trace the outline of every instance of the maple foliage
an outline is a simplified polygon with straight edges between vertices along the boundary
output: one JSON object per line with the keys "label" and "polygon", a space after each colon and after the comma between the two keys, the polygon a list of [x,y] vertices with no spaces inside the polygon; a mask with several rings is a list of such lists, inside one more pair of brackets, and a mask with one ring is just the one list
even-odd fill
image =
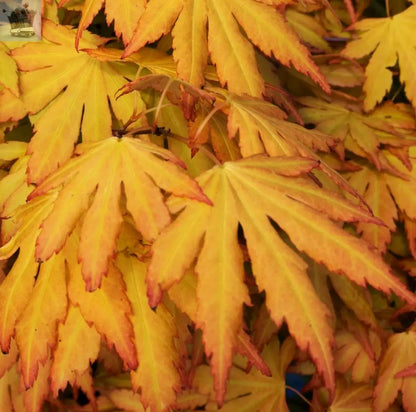
{"label": "maple foliage", "polygon": [[413,32],[416,5],[404,2],[311,0],[128,0],[49,0],[42,3],[42,41],[0,42],[0,410],[10,411],[94,411],[117,410],[148,412],[209,410],[256,412],[302,410],[414,411],[416,407],[415,269],[416,249],[416,133],[415,44]]}

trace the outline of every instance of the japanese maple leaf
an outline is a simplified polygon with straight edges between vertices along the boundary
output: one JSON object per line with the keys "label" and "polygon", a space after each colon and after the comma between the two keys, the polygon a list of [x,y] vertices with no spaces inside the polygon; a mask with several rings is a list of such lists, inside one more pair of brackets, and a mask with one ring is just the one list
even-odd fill
{"label": "japanese maple leaf", "polygon": [[410,133],[414,133],[414,124],[413,115],[408,113],[404,105],[395,105],[390,102],[377,109],[374,113],[362,114],[360,106],[344,100],[338,100],[330,102],[311,97],[303,97],[298,100],[306,107],[300,108],[299,112],[305,123],[311,123],[316,125],[317,130],[330,135],[342,141],[346,149],[360,156],[368,158],[379,170],[392,168],[386,160],[381,149],[381,145],[394,148],[407,147],[414,144],[414,140],[406,139]]}
{"label": "japanese maple leaf", "polygon": [[242,155],[246,157],[265,152],[272,156],[298,156],[313,157],[316,151],[328,152],[337,143],[337,139],[317,131],[309,130],[299,125],[286,121],[286,114],[278,107],[268,102],[246,96],[242,97],[215,89],[224,96],[229,106],[224,109],[228,115],[227,127],[230,138],[236,137],[238,132],[239,145]]}
{"label": "japanese maple leaf", "polygon": [[220,403],[224,398],[227,375],[236,341],[236,332],[241,328],[242,304],[248,302],[248,294],[244,282],[244,261],[237,235],[240,223],[246,239],[254,276],[259,289],[266,291],[266,304],[275,323],[279,326],[285,320],[299,347],[309,351],[330,390],[334,391],[334,375],[331,348],[333,340],[332,331],[328,323],[329,311],[317,296],[306,272],[308,264],[281,239],[269,219],[273,219],[289,236],[294,245],[319,262],[324,262],[331,271],[344,273],[355,282],[363,286],[368,282],[376,288],[388,292],[392,291],[413,304],[416,299],[390,272],[388,267],[379,256],[371,252],[366,242],[348,234],[331,220],[377,222],[367,211],[351,204],[341,197],[318,187],[308,179],[298,176],[319,166],[315,160],[300,158],[270,158],[259,156],[225,164],[207,171],[197,179],[204,191],[214,203],[213,207],[192,201],[172,201],[172,211],[184,209],[175,221],[164,229],[153,245],[153,257],[148,274],[150,304],[154,306],[161,300],[161,289],[167,289],[182,278],[186,270],[197,256],[196,271],[198,276],[197,295],[199,305],[196,318],[197,324],[203,331],[206,355],[210,357],[217,398]]}
{"label": "japanese maple leaf", "polygon": [[16,326],[16,341],[19,347],[20,363],[20,369],[23,379],[26,388],[32,387],[37,379],[40,365],[44,363],[49,357],[49,348],[54,348],[58,342],[57,329],[57,325],[59,321],[64,321],[67,313],[67,304],[65,270],[65,261],[62,253],[52,257],[53,258],[41,265],[36,281],[35,285],[29,299],[25,303],[25,308],[19,317]]}
{"label": "japanese maple leaf", "polygon": [[[384,253],[391,239],[391,233],[395,231],[396,227],[395,221],[398,217],[397,208],[393,198],[389,189],[389,177],[387,174],[378,172],[370,167],[365,167],[360,170],[350,175],[349,180],[350,184],[360,193],[375,215],[381,219],[385,224],[385,226],[368,225],[361,222],[357,224],[357,229],[358,233],[362,234],[362,238]],[[407,181],[402,181],[402,184],[406,185]]]}
{"label": "japanese maple leaf", "polygon": [[[367,241],[377,247],[380,251],[384,252],[391,238],[391,232],[394,232],[396,227],[395,222],[399,217],[398,210],[402,212],[413,221],[416,221],[416,202],[413,196],[409,196],[416,188],[416,173],[414,168],[410,171],[394,156],[387,152],[384,152],[384,156],[393,167],[400,175],[393,174],[386,172],[378,172],[371,167],[364,165],[362,169],[349,175],[348,179],[351,184],[363,197],[375,214],[386,224],[377,228],[368,225],[364,222],[358,223],[357,229]],[[406,226],[409,238],[414,237],[411,233],[411,226]]]}
{"label": "japanese maple leaf", "polygon": [[[134,337],[133,326],[130,317],[132,310],[130,302],[126,293],[126,287],[121,273],[112,261],[109,266],[107,276],[102,279],[101,287],[93,292],[86,291],[81,271],[81,266],[78,262],[77,256],[78,230],[69,238],[65,248],[69,275],[68,286],[68,292],[69,300],[74,306],[78,306],[83,317],[89,325],[93,325],[95,329],[107,343],[110,348],[115,348],[127,369],[137,369],[138,362],[136,349],[133,341]],[[92,353],[96,353],[95,345],[87,349]],[[60,365],[60,374],[65,371],[64,366]],[[57,389],[62,388],[57,385]]]}
{"label": "japanese maple leaf", "polygon": [[348,43],[342,54],[351,58],[361,58],[372,53],[365,71],[366,77],[364,84],[364,90],[366,94],[364,101],[364,109],[369,112],[381,101],[392,85],[393,73],[390,68],[395,66],[397,62],[400,68],[400,78],[407,96],[416,109],[416,81],[414,74],[416,67],[416,40],[414,34],[414,21],[416,17],[416,6],[412,5],[404,11],[391,17],[381,18],[364,19],[358,22],[353,26],[359,33],[359,38]]}
{"label": "japanese maple leaf", "polygon": [[[2,303],[0,306],[0,347],[3,352],[8,352],[10,348],[10,341],[15,332],[16,321],[24,311],[27,305],[33,289],[39,265],[36,261],[33,253],[35,245],[36,237],[38,236],[40,224],[50,211],[54,201],[55,194],[47,194],[49,195],[39,197],[31,204],[25,205],[16,209],[11,217],[17,224],[17,229],[12,238],[0,248],[0,259],[4,259],[12,256],[19,248],[19,255],[5,279],[0,285],[0,298]],[[45,360],[42,354],[39,359]],[[31,348],[27,348],[29,352]]]}
{"label": "japanese maple leaf", "polygon": [[373,410],[372,403],[373,386],[369,384],[359,383],[348,383],[347,379],[343,377],[337,377],[335,397],[332,402],[327,400],[327,394],[321,389],[318,396],[314,398],[313,403],[317,410],[322,410],[320,405],[316,405],[317,402],[324,401],[325,405],[324,410],[330,412],[344,412],[351,411],[370,412]]}
{"label": "japanese maple leaf", "polygon": [[285,373],[287,368],[294,357],[296,349],[293,339],[289,338],[280,345],[278,340],[275,338],[266,346],[262,353],[262,356],[272,372],[272,376],[265,376],[253,368],[248,374],[242,369],[235,366],[231,368],[229,383],[224,405],[219,409],[213,403],[215,396],[212,392],[212,378],[207,367],[202,366],[198,368],[194,381],[194,385],[199,393],[210,395],[210,401],[207,406],[207,410],[218,410],[226,412],[243,411],[276,411],[289,412],[286,400],[285,392],[286,388],[285,381]]}
{"label": "japanese maple leaf", "polygon": [[33,189],[33,186],[27,184],[26,173],[28,156],[25,156],[27,145],[25,142],[12,141],[0,144],[0,159],[4,161],[9,161],[17,159],[15,163],[11,166],[7,175],[0,180],[0,217],[3,218],[1,226],[1,234],[0,239],[3,244],[7,242],[11,238],[18,228],[20,223],[13,219],[8,219],[18,207],[24,205],[27,197]]}
{"label": "japanese maple leaf", "polygon": [[[50,176],[31,193],[30,198],[35,199],[40,195],[62,186],[51,212],[43,222],[36,246],[36,258],[41,261],[47,260],[64,246],[67,236],[73,229],[83,213],[86,212],[81,229],[78,257],[82,264],[83,275],[89,290],[93,290],[100,286],[102,276],[107,273],[109,257],[114,254],[116,241],[123,219],[120,201],[123,188],[127,201],[126,206],[137,228],[146,240],[154,240],[161,229],[170,222],[170,215],[159,188],[183,196],[210,203],[195,181],[186,175],[177,165],[180,161],[172,153],[153,144],[129,137],[121,138],[112,137],[95,143],[79,145],[75,153],[79,156],[72,159]],[[90,195],[93,199],[90,204]]]}
{"label": "japanese maple leaf", "polygon": [[[128,65],[121,66],[117,63],[101,61],[82,51],[77,51],[73,44],[75,32],[67,27],[55,24],[47,20],[43,24],[42,34],[47,41],[27,44],[11,52],[21,71],[20,82],[24,107],[31,114],[39,113],[32,118],[35,130],[35,134],[28,145],[28,152],[31,156],[28,167],[29,181],[38,183],[66,161],[71,156],[81,128],[83,141],[96,141],[112,135],[112,115],[122,123],[127,122],[131,116],[135,107],[142,108],[143,104],[138,96],[131,95],[116,101],[115,93],[126,81],[124,75],[134,76],[136,68]],[[106,43],[107,39],[90,34],[80,44],[82,48],[91,49]],[[2,114],[12,116],[7,104]]]}
{"label": "japanese maple leaf", "polygon": [[64,390],[68,383],[74,386],[77,378],[90,369],[90,362],[92,363],[97,359],[101,338],[94,326],[89,326],[86,322],[81,313],[79,308],[69,305],[65,321],[59,324],[57,333],[58,337],[58,343],[54,351],[52,367],[50,373],[51,385],[51,389],[54,396],[58,396],[59,390]]}
{"label": "japanese maple leaf", "polygon": [[[352,333],[344,329],[340,329],[335,335],[336,342],[335,361],[335,370],[344,376],[350,369],[351,373],[351,382],[362,382],[369,383],[375,374],[376,366],[374,353],[366,351],[361,344]],[[378,339],[374,333],[371,338]]]}
{"label": "japanese maple leaf", "polygon": [[407,332],[397,333],[388,339],[387,345],[387,349],[382,358],[380,364],[377,382],[374,393],[374,410],[382,412],[386,410],[395,400],[400,389],[402,396],[402,401],[404,409],[410,411],[416,409],[415,399],[414,395],[416,390],[416,376],[407,376],[400,377],[396,375],[404,369],[416,363],[416,333],[413,329]]}
{"label": "japanese maple leaf", "polygon": [[[204,73],[209,53],[212,60],[216,65],[219,78],[222,84],[227,84],[229,89],[238,94],[246,93],[260,98],[264,88],[264,82],[258,70],[253,45],[257,46],[261,51],[270,57],[274,56],[283,64],[288,66],[292,64],[296,69],[308,75],[325,90],[329,92],[329,87],[319,70],[310,58],[308,51],[300,42],[296,35],[285,22],[283,17],[269,1],[239,0],[232,0],[225,2],[221,0],[168,0],[149,0],[136,28],[135,32],[125,51],[125,56],[158,39],[172,30],[174,54],[179,77],[197,86],[204,84]],[[240,25],[248,36],[241,34]]]}
{"label": "japanese maple leaf", "polygon": [[17,66],[15,62],[11,56],[10,58],[10,51],[4,43],[0,43],[0,85],[4,87],[10,91],[14,95],[18,98],[19,94],[18,79]]}
{"label": "japanese maple leaf", "polygon": [[174,319],[162,303],[154,312],[148,304],[145,280],[147,265],[139,261],[136,257],[120,254],[117,258],[117,264],[123,273],[123,278],[126,283],[127,294],[131,303],[133,312],[132,321],[134,327],[135,343],[139,361],[139,365],[137,369],[131,372],[132,390],[137,391],[140,387],[141,401],[145,407],[150,406],[151,410],[158,411],[168,411],[176,401],[176,393],[180,391],[181,384],[179,372],[177,368],[179,365],[178,352],[174,345],[174,338],[177,334]]}
{"label": "japanese maple leaf", "polygon": [[[117,36],[122,38],[124,43],[126,44],[131,40],[133,33],[138,21],[144,10],[146,0],[142,0],[128,1],[123,3],[123,7],[120,7],[120,4],[118,0],[86,0],[83,5],[82,10],[82,16],[78,26],[75,43],[77,50],[84,30],[90,25],[93,19],[105,4],[105,11],[107,24],[110,25],[114,20],[114,29]],[[60,0],[59,7],[65,6],[70,0]]]}
{"label": "japanese maple leaf", "polygon": [[315,159],[320,162],[320,168],[326,174],[339,186],[354,196],[358,196],[348,183],[325,162],[316,152],[330,152],[337,144],[338,140],[328,134],[324,134],[318,130],[309,130],[297,124],[286,121],[286,114],[276,106],[260,99],[244,96],[238,96],[223,90],[212,89],[223,97],[225,102],[217,103],[228,116],[227,125],[229,138],[237,138],[241,153],[245,157],[265,152],[272,156],[302,156]]}
{"label": "japanese maple leaf", "polygon": [[[197,300],[197,283],[195,274],[191,271],[188,271],[179,283],[174,284],[168,291],[169,297],[181,311],[185,313],[196,324],[199,303]],[[249,336],[242,328],[237,334],[235,351],[247,358],[249,362],[265,375],[270,376],[270,370],[259,354],[257,349],[251,341]]]}
{"label": "japanese maple leaf", "polygon": [[15,121],[19,120],[24,117],[28,113],[24,106],[20,98],[16,97],[10,90],[6,89],[2,89],[4,90],[0,90],[0,105],[1,109],[0,114],[0,122],[4,122]]}

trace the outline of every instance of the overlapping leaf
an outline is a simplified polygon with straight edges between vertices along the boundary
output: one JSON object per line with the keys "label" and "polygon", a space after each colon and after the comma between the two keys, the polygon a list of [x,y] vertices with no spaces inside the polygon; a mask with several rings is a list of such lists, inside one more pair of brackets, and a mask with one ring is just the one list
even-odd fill
{"label": "overlapping leaf", "polygon": [[395,375],[407,367],[416,363],[416,332],[412,330],[411,331],[395,334],[389,338],[387,345],[387,349],[382,358],[379,369],[379,373],[375,390],[374,409],[381,412],[386,411],[396,398],[400,390],[402,394],[402,400],[405,410],[410,411],[416,407],[415,402],[416,380],[416,376],[402,377],[396,377]]}
{"label": "overlapping leaf", "polygon": [[16,63],[10,55],[10,51],[6,45],[0,42],[0,118],[0,122],[12,121],[21,119],[27,113],[22,102],[19,98],[20,94],[17,67]]}
{"label": "overlapping leaf", "polygon": [[0,85],[4,87],[17,97],[19,96],[18,79],[17,66],[14,60],[10,56],[10,51],[4,43],[0,43]]}
{"label": "overlapping leaf", "polygon": [[[24,108],[32,114],[40,113],[32,119],[36,132],[29,144],[28,151],[31,156],[29,163],[29,181],[39,182],[70,158],[81,129],[83,141],[97,141],[112,135],[112,113],[120,122],[127,122],[136,106],[140,110],[143,106],[139,96],[130,95],[117,101],[114,96],[116,92],[126,81],[124,75],[134,76],[136,68],[125,64],[121,66],[117,63],[100,61],[82,51],[78,52],[74,47],[74,30],[44,20],[43,25],[43,37],[48,41],[27,44],[20,48],[14,49],[12,53],[21,71],[20,83]],[[106,43],[107,39],[89,34],[80,44],[81,48],[91,49]],[[2,115],[13,118],[13,107],[9,108],[7,104],[2,109]]]}
{"label": "overlapping leaf", "polygon": [[0,306],[0,345],[3,352],[7,352],[10,347],[10,342],[11,338],[14,334],[16,322],[18,318],[25,309],[33,288],[39,264],[35,259],[34,252],[36,237],[38,236],[40,223],[50,211],[56,194],[48,194],[50,195],[38,197],[32,204],[19,207],[15,212],[12,218],[15,219],[17,226],[16,232],[10,240],[0,248],[0,259],[4,259],[12,256],[19,248],[19,254],[7,276],[0,286],[0,298],[2,303]]}
{"label": "overlapping leaf", "polygon": [[257,99],[238,96],[220,91],[230,105],[228,111],[228,122],[227,126],[230,137],[235,137],[239,132],[239,145],[243,156],[247,157],[256,154],[266,152],[272,156],[298,156],[313,157],[315,151],[319,151],[328,152],[336,143],[336,139],[332,137],[313,130],[308,130],[299,125],[285,121],[286,114],[276,106],[264,101]]}
{"label": "overlapping leaf", "polygon": [[391,166],[387,161],[381,150],[382,145],[395,149],[402,147],[406,148],[416,142],[410,139],[415,136],[415,128],[413,115],[407,109],[405,105],[395,105],[391,103],[387,103],[368,115],[362,113],[359,105],[343,100],[328,102],[310,97],[305,97],[298,100],[307,107],[300,108],[299,112],[305,122],[314,124],[318,130],[339,139],[344,144],[345,148],[360,156],[368,158],[378,169],[391,170]]}
{"label": "overlapping leaf", "polygon": [[201,305],[197,313],[197,325],[204,331],[204,341],[207,354],[212,355],[211,364],[218,400],[222,400],[225,393],[225,382],[237,331],[241,324],[242,304],[247,301],[247,292],[243,282],[243,261],[237,235],[238,223],[242,226],[251,260],[253,272],[260,290],[266,290],[266,304],[275,323],[279,326],[285,319],[300,348],[309,351],[330,390],[334,390],[334,380],[331,348],[332,344],[332,332],[328,322],[329,312],[318,298],[306,273],[306,264],[279,236],[267,217],[273,219],[290,237],[296,247],[318,261],[324,262],[332,272],[342,271],[355,282],[363,286],[368,282],[376,288],[388,292],[393,291],[405,300],[414,303],[416,298],[397,280],[390,274],[388,266],[378,256],[371,252],[365,242],[349,235],[330,220],[379,222],[365,210],[353,205],[336,195],[319,188],[309,180],[295,176],[308,172],[318,165],[316,161],[302,158],[268,158],[260,156],[236,162],[228,162],[203,174],[198,180],[205,192],[213,202],[213,207],[191,201],[182,202],[175,209],[186,206],[177,219],[163,231],[154,244],[154,252],[148,275],[149,294],[151,305],[158,304],[162,289],[167,289],[181,278],[197,255],[196,271],[198,275],[197,295]]}
{"label": "overlapping leaf", "polygon": [[72,235],[67,246],[66,246],[68,257],[67,261],[69,269],[68,294],[69,298],[72,304],[79,307],[81,313],[86,322],[93,325],[107,343],[110,348],[114,347],[128,369],[135,369],[138,364],[137,355],[133,339],[133,327],[129,317],[132,312],[131,305],[126,294],[126,288],[122,278],[122,275],[113,262],[110,264],[107,276],[103,278],[101,288],[91,292],[87,291],[81,273],[81,268],[77,261],[76,255],[77,245],[77,236]]}
{"label": "overlapping leaf", "polygon": [[32,387],[37,377],[40,364],[44,364],[49,356],[49,349],[55,347],[57,342],[57,323],[64,320],[67,309],[67,305],[64,256],[60,254],[52,257],[49,261],[42,264],[32,293],[23,313],[19,317],[16,327],[16,340],[19,348],[20,358],[20,367],[24,383],[27,388]]}
{"label": "overlapping leaf", "polygon": [[[144,10],[146,0],[132,1],[123,2],[123,7],[120,7],[119,1],[115,0],[86,0],[83,5],[82,10],[82,16],[78,26],[75,44],[77,49],[84,30],[91,24],[93,19],[101,9],[105,2],[105,12],[109,26],[114,20],[114,29],[117,36],[122,37],[125,44],[131,40],[135,28],[140,17]],[[61,0],[58,6],[63,7],[71,0]]]}
{"label": "overlapping leaf", "polygon": [[[78,256],[82,264],[83,276],[90,291],[100,286],[102,276],[107,273],[109,257],[114,254],[116,241],[123,219],[120,201],[122,186],[127,200],[126,206],[133,219],[136,226],[146,240],[153,240],[162,228],[170,222],[170,216],[158,186],[177,195],[193,198],[205,202],[209,202],[196,183],[174,164],[180,162],[174,155],[158,146],[137,139],[129,138],[118,139],[114,137],[99,142],[78,146],[76,153],[80,155],[67,163],[35,189],[31,196],[33,198],[63,185],[51,212],[42,224],[42,229],[37,240],[36,259],[47,260],[55,252],[60,250],[82,214],[87,211],[82,224]],[[90,195],[94,196],[91,204]]]}
{"label": "overlapping leaf", "polygon": [[[268,56],[276,58],[283,64],[288,66],[292,64],[296,69],[308,75],[325,90],[330,91],[327,83],[310,57],[308,52],[291,29],[287,26],[282,15],[268,1],[236,0],[225,2],[221,0],[168,0],[149,0],[139,21],[135,32],[125,51],[125,56],[156,40],[172,30],[174,51],[179,77],[200,87],[204,79],[203,75],[209,53],[217,68],[217,73],[222,84],[227,84],[229,90],[239,94],[245,93],[260,97],[265,84],[258,70],[252,43]],[[243,28],[248,38],[242,35],[239,25]]]}
{"label": "overlapping leaf", "polygon": [[76,383],[76,379],[84,373],[90,368],[90,363],[94,362],[98,355],[100,340],[100,336],[94,327],[89,326],[85,321],[80,312],[79,308],[69,305],[65,321],[60,325],[58,330],[59,342],[54,353],[54,357],[50,375],[52,393],[57,396],[59,390],[64,390],[68,383],[72,384]]}
{"label": "overlapping leaf", "polygon": [[[384,151],[383,155],[391,166],[401,174],[399,176],[386,172],[378,172],[369,166],[365,166],[360,170],[351,174],[348,179],[353,187],[360,193],[371,208],[376,216],[380,218],[385,224],[385,226],[375,227],[367,225],[365,222],[358,223],[357,228],[364,238],[380,250],[384,252],[391,239],[391,233],[395,231],[396,226],[395,221],[399,218],[398,210],[402,212],[414,222],[416,218],[416,203],[413,196],[409,196],[416,188],[416,181],[415,170],[409,171],[397,158]],[[409,238],[413,238],[411,226],[407,227]]]}
{"label": "overlapping leaf", "polygon": [[321,405],[318,404],[318,396],[314,399],[313,406],[318,410],[325,410],[329,412],[344,412],[348,411],[373,412],[372,396],[373,388],[371,384],[358,384],[350,383],[343,377],[338,377],[335,396],[332,402],[328,401],[328,396],[323,390],[319,390]]}
{"label": "overlapping leaf", "polygon": [[404,86],[406,94],[412,105],[416,108],[416,81],[413,74],[416,69],[416,40],[414,34],[414,21],[416,17],[416,6],[414,5],[393,17],[364,19],[355,24],[354,28],[358,31],[358,38],[348,43],[342,53],[346,56],[352,58],[361,58],[372,53],[365,71],[366,77],[364,88],[366,95],[364,101],[364,109],[369,112],[377,105],[390,90],[393,80],[393,73],[390,68],[398,63],[400,68],[400,79]]}
{"label": "overlapping leaf", "polygon": [[369,383],[371,378],[375,376],[376,365],[374,353],[366,351],[353,334],[346,330],[339,330],[335,336],[336,341],[335,362],[335,370],[339,373],[345,375],[349,370],[351,374],[351,382],[362,382]]}
{"label": "overlapping leaf", "polygon": [[260,411],[269,412],[276,411],[289,412],[285,396],[285,373],[287,368],[295,355],[296,346],[293,340],[288,338],[281,346],[276,338],[264,348],[262,356],[267,363],[273,374],[269,377],[265,376],[253,368],[248,374],[241,369],[235,366],[231,369],[229,382],[225,399],[225,404],[219,409],[214,404],[215,394],[212,393],[212,380],[207,367],[203,366],[198,369],[194,382],[199,393],[209,395],[210,401],[206,407],[207,410],[219,410],[226,412],[243,411]]}
{"label": "overlapping leaf", "polygon": [[132,320],[134,331],[134,340],[139,360],[139,365],[137,369],[131,372],[132,386],[135,391],[141,388],[141,401],[145,407],[150,406],[151,411],[168,411],[176,401],[176,394],[179,390],[181,385],[179,371],[179,362],[177,350],[174,346],[174,337],[177,333],[173,317],[162,304],[154,311],[149,307],[146,292],[145,276],[146,272],[146,265],[135,257],[130,257],[119,255],[117,261],[118,267],[122,270],[127,289],[127,294],[131,303],[133,313]]}

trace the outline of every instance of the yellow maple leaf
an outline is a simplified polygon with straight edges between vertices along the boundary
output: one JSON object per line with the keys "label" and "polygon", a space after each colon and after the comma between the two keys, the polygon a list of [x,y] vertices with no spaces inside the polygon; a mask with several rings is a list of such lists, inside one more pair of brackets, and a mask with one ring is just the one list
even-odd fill
{"label": "yellow maple leaf", "polygon": [[[158,39],[172,29],[174,53],[179,77],[197,86],[201,85],[204,79],[203,75],[209,53],[213,62],[216,64],[218,76],[222,84],[227,84],[229,90],[239,94],[245,93],[260,97],[264,87],[264,82],[258,70],[253,44],[269,57],[274,57],[286,66],[292,65],[298,70],[308,75],[325,90],[329,92],[329,86],[310,57],[307,49],[300,42],[296,35],[285,22],[283,16],[267,1],[239,0],[230,0],[226,2],[219,0],[149,0],[136,28],[135,32],[125,51],[125,56]],[[248,38],[242,34],[239,25],[243,28]]]}
{"label": "yellow maple leaf", "polygon": [[[42,224],[42,229],[37,240],[36,259],[47,260],[55,252],[60,250],[82,214],[86,211],[81,230],[78,256],[82,264],[83,276],[90,291],[100,286],[102,277],[108,271],[108,260],[114,253],[117,239],[123,219],[120,202],[123,187],[127,202],[126,206],[133,219],[137,229],[146,240],[153,240],[164,226],[170,222],[170,216],[159,187],[180,196],[184,196],[210,203],[196,183],[176,166],[181,163],[172,153],[153,144],[127,137],[120,139],[113,137],[95,143],[79,145],[76,152],[79,156],[72,159],[38,186],[31,194],[32,199],[62,185],[52,211]],[[89,203],[91,194],[94,202]]]}
{"label": "yellow maple leaf", "polygon": [[[81,128],[83,141],[97,141],[112,135],[112,115],[122,123],[128,122],[136,106],[139,110],[144,107],[139,96],[131,95],[119,100],[115,100],[115,92],[126,83],[125,76],[134,76],[136,67],[118,63],[101,61],[82,51],[77,52],[73,44],[75,32],[68,27],[57,25],[47,20],[43,24],[42,34],[47,41],[27,44],[13,50],[12,54],[21,71],[20,82],[24,107],[31,114],[39,113],[32,118],[35,133],[28,146],[28,152],[31,156],[28,167],[29,181],[38,183],[67,160],[71,156]],[[81,48],[92,49],[104,44],[109,40],[90,34],[81,43]],[[11,116],[13,108],[6,105],[2,110],[2,116]]]}
{"label": "yellow maple leaf", "polygon": [[17,66],[14,60],[10,56],[10,51],[5,44],[0,42],[0,85],[6,88],[13,94],[17,97],[20,95],[18,84],[18,79]]}
{"label": "yellow maple leaf", "polygon": [[400,78],[407,96],[415,109],[416,107],[416,80],[414,74],[416,70],[416,40],[414,34],[414,23],[416,16],[416,5],[412,5],[404,11],[391,17],[364,19],[358,22],[353,26],[359,33],[359,38],[348,43],[342,54],[351,58],[361,58],[372,53],[365,71],[366,77],[364,84],[364,90],[366,94],[364,101],[364,109],[369,112],[382,100],[386,93],[390,91],[393,79],[393,72],[389,69],[398,63],[400,68]]}
{"label": "yellow maple leaf", "polygon": [[310,171],[318,165],[316,161],[303,158],[270,158],[259,156],[235,162],[228,162],[201,175],[197,180],[213,202],[213,207],[187,200],[173,204],[175,212],[185,208],[175,221],[164,229],[153,245],[153,255],[148,274],[149,297],[152,307],[160,301],[162,289],[167,289],[182,278],[186,270],[197,256],[196,272],[198,276],[197,295],[198,299],[197,324],[203,331],[206,354],[211,357],[211,363],[218,400],[223,400],[228,369],[231,365],[237,332],[241,326],[242,305],[248,298],[243,279],[243,261],[237,235],[239,222],[242,227],[251,259],[253,272],[260,290],[266,290],[266,304],[275,323],[279,326],[285,320],[299,347],[309,351],[330,390],[334,390],[334,376],[332,356],[332,330],[328,323],[329,311],[319,299],[306,273],[307,266],[300,256],[281,239],[267,217],[273,219],[289,236],[294,245],[319,262],[324,262],[331,271],[344,273],[355,282],[363,286],[368,283],[385,292],[393,291],[407,301],[415,303],[415,298],[390,272],[389,268],[378,255],[371,252],[366,242],[351,236],[330,220],[378,222],[365,210],[351,204],[335,194],[319,188],[315,184],[299,175]]}

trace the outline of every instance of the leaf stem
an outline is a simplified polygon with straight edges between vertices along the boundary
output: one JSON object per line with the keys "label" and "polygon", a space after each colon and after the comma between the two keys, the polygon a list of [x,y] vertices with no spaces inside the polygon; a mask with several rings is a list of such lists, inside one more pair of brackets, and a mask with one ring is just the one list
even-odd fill
{"label": "leaf stem", "polygon": [[225,102],[220,105],[217,106],[212,109],[201,123],[198,128],[195,134],[194,140],[197,140],[197,138],[202,131],[205,127],[210,119],[212,118],[215,113],[221,110],[225,107],[228,106],[228,102]]}
{"label": "leaf stem", "polygon": [[288,385],[285,385],[285,388],[290,390],[295,393],[306,403],[310,406],[312,410],[315,410],[315,408],[311,402],[300,392],[296,389]]}
{"label": "leaf stem", "polygon": [[157,105],[156,108],[155,116],[153,124],[154,129],[155,128],[157,123],[158,117],[162,107],[163,103],[163,101],[171,84],[174,82],[174,79],[170,78],[167,83],[161,95]]}
{"label": "leaf stem", "polygon": [[385,0],[385,4],[386,12],[387,17],[391,17],[390,14],[390,2],[389,0]]}

